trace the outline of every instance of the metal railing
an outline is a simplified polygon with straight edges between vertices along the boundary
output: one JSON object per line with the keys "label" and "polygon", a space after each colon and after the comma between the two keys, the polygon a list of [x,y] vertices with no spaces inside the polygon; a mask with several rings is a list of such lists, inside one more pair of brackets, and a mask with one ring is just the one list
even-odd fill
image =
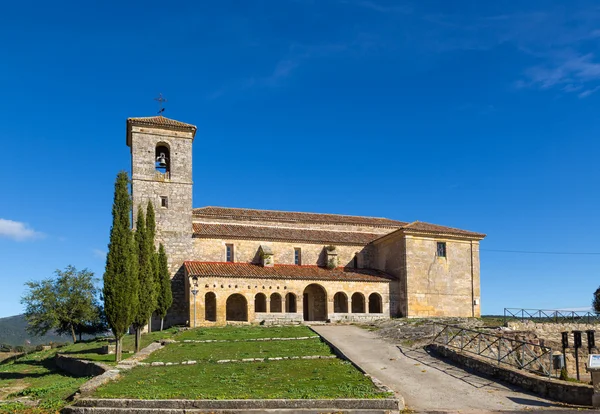
{"label": "metal railing", "polygon": [[437,333],[431,343],[439,344],[494,361],[499,364],[504,364],[545,376],[553,376],[552,348],[536,343],[518,340],[505,336],[468,329],[457,326],[436,323],[434,326]]}
{"label": "metal railing", "polygon": [[504,308],[504,324],[512,320],[529,320],[540,323],[546,322],[555,323],[583,323],[592,324],[600,322],[600,316],[592,312],[555,310],[530,309],[508,308]]}

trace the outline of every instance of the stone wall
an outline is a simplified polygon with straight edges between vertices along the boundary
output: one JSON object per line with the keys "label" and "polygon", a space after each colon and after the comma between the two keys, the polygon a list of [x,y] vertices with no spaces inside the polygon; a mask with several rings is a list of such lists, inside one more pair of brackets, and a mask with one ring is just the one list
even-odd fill
{"label": "stone wall", "polygon": [[[434,238],[406,235],[405,239],[406,247],[406,282],[407,316],[412,317],[438,316],[443,317],[480,317],[479,241],[457,240],[439,237]],[[446,242],[446,257],[436,257],[436,242]]]}
{"label": "stone wall", "polygon": [[[274,264],[294,264],[294,248],[301,248],[301,265],[317,265],[324,266],[326,262],[325,243],[316,244],[288,242],[230,239],[194,238],[194,248],[193,253],[188,260],[226,262],[226,244],[234,244],[234,261],[244,263],[260,263],[259,248],[262,245],[270,246],[273,252]],[[364,246],[358,245],[336,245],[339,266],[346,266],[353,267],[353,259],[357,254],[359,268],[364,266],[364,260],[361,253]]]}
{"label": "stone wall", "polygon": [[106,365],[90,361],[77,359],[60,354],[55,354],[55,363],[58,368],[76,377],[94,377],[103,374],[111,368]]}
{"label": "stone wall", "polygon": [[[160,242],[164,245],[168,258],[169,267],[172,277],[173,305],[164,321],[166,326],[185,323],[188,313],[182,264],[193,255],[192,226],[192,146],[193,136],[191,132],[175,131],[158,128],[131,126],[133,220],[135,224],[138,206],[142,206],[144,212],[149,199],[155,207],[157,228],[156,239],[156,247]],[[164,145],[169,148],[170,176],[160,175],[155,169],[156,149],[157,145]],[[168,198],[168,206],[163,208],[160,201],[163,196]]]}
{"label": "stone wall", "polygon": [[[586,330],[596,330],[596,343],[600,345],[600,325],[596,324],[564,323],[536,323],[532,321],[525,320],[523,321],[507,321],[507,327],[516,332],[529,332],[533,334],[538,338],[543,339],[545,345],[551,347],[554,353],[562,353],[562,337],[561,332],[569,332],[569,343],[570,347],[566,351],[566,365],[569,377],[576,378],[576,364],[575,351],[573,348],[574,343],[572,331],[577,330],[582,331],[582,348],[580,348],[578,353],[580,377],[583,380],[591,380],[590,374],[586,372],[586,367],[589,355],[588,348]],[[594,349],[591,353],[598,353],[598,349]]]}
{"label": "stone wall", "polygon": [[406,286],[406,261],[405,252],[406,246],[404,237],[391,237],[376,242],[370,249],[366,249],[367,267],[383,270],[387,273],[396,277],[397,281],[393,282],[393,286],[392,291],[395,304],[391,315],[404,317],[408,316],[408,304]]}
{"label": "stone wall", "polygon": [[[242,278],[201,278],[198,283],[199,291],[196,297],[196,326],[203,326],[222,325],[226,323],[226,317],[227,299],[234,294],[240,294],[246,299],[248,322],[259,323],[278,318],[292,321],[303,320],[304,295],[306,288],[312,285],[317,285],[323,288],[326,294],[325,304],[326,319],[333,321],[342,320],[367,320],[385,318],[390,318],[390,282],[315,281],[307,280],[273,280]],[[333,297],[338,292],[343,292],[348,300],[348,310],[352,309],[352,294],[358,292],[364,296],[365,312],[356,314],[348,313],[343,314],[334,312]],[[282,310],[286,309],[286,295],[290,293],[296,296],[296,312],[271,312],[271,297],[274,293],[280,295]],[[205,298],[208,292],[214,293],[216,298],[216,321],[209,321],[205,319]],[[369,297],[373,292],[380,295],[382,302],[382,313],[369,314]],[[254,301],[257,293],[263,293],[267,298],[267,313],[274,316],[265,317],[265,312],[255,312]],[[189,294],[189,324],[194,327],[194,296]]]}
{"label": "stone wall", "polygon": [[571,404],[587,406],[592,405],[593,386],[584,384],[562,381],[537,375],[505,365],[498,365],[466,354],[462,354],[446,347],[435,344],[427,345],[427,350],[447,358],[457,363],[462,366],[475,371],[518,386],[524,389],[553,400]]}

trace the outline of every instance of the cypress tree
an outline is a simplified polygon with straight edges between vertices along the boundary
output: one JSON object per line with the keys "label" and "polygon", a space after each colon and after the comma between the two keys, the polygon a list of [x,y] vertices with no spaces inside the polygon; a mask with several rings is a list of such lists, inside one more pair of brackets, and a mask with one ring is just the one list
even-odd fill
{"label": "cypress tree", "polygon": [[[150,256],[151,265],[154,283],[154,297],[157,298],[160,294],[160,280],[158,274],[158,253],[155,246],[156,224],[154,207],[149,199],[146,210],[146,225],[148,249]],[[158,308],[154,308],[148,322],[149,332],[151,331],[152,315]]]}
{"label": "cypress tree", "polygon": [[104,308],[107,321],[116,339],[116,362],[120,361],[122,352],[122,338],[134,317],[134,312],[137,307],[138,295],[137,262],[134,249],[134,244],[130,225],[131,201],[128,189],[128,178],[126,172],[118,172],[115,184],[114,201],[112,209],[113,220],[111,229],[105,271],[103,278],[103,288]]}
{"label": "cypress tree", "polygon": [[157,304],[157,312],[161,319],[161,330],[162,332],[165,317],[169,308],[171,307],[173,300],[171,288],[171,283],[166,252],[162,243],[159,245],[158,262],[158,266],[159,272],[158,272],[160,283],[160,289]]}
{"label": "cypress tree", "polygon": [[139,283],[138,288],[138,305],[135,314],[133,325],[136,331],[135,347],[135,351],[139,353],[140,347],[141,331],[148,321],[156,306],[155,305],[154,278],[151,257],[147,240],[147,232],[144,215],[142,208],[138,205],[135,236],[135,244],[137,252],[138,266],[138,279]]}

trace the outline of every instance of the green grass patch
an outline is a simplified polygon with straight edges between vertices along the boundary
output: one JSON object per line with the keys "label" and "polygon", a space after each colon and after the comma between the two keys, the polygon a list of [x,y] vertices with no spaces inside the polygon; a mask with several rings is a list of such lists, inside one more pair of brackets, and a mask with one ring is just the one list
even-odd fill
{"label": "green grass patch", "polygon": [[209,343],[181,343],[171,344],[160,350],[153,353],[145,362],[159,361],[166,362],[178,362],[190,360],[209,362],[214,362],[225,359],[262,358],[292,356],[323,355],[332,355],[329,346],[321,342],[319,338],[305,340],[272,341]]}
{"label": "green grass patch", "polygon": [[351,364],[337,359],[327,360],[293,360],[252,363],[205,364],[162,367],[137,367],[124,374],[121,380],[105,385],[96,391],[95,396],[102,398],[173,399],[269,399],[282,398],[286,399],[337,398],[384,398],[388,393],[380,393],[368,378],[355,369]]}
{"label": "green grass patch", "polygon": [[198,328],[187,330],[176,335],[175,339],[180,340],[237,340],[267,338],[281,338],[313,336],[316,334],[306,326],[282,326],[274,327],[252,326],[233,326],[230,325],[221,327]]}
{"label": "green grass patch", "polygon": [[[75,343],[61,348],[59,352],[67,355],[70,357],[116,365],[115,354],[101,354],[102,347],[108,344],[108,338],[98,338],[92,340]],[[172,338],[179,331],[175,328],[141,335],[141,347],[142,349],[153,342],[163,339]],[[122,358],[125,359],[132,355],[135,347],[135,335],[125,335],[123,338],[123,353]]]}
{"label": "green grass patch", "polygon": [[0,366],[0,398],[7,400],[19,397],[30,397],[35,400],[40,400],[39,407],[35,410],[18,403],[11,403],[4,405],[0,405],[0,412],[55,412],[59,410],[66,404],[65,400],[77,390],[89,378],[81,378],[73,377],[59,370],[53,362],[57,349],[38,352],[27,355],[15,361]]}

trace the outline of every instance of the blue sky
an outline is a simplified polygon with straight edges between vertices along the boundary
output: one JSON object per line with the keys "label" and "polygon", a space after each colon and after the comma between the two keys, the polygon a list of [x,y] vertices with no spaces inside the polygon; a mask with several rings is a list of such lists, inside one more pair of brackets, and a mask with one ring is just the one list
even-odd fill
{"label": "blue sky", "polygon": [[[481,245],[482,312],[499,314],[504,307],[559,308],[588,306],[600,280],[598,162],[600,127],[597,110],[600,99],[600,6],[595,1],[495,1],[453,1],[315,0],[229,1],[196,2],[8,2],[0,15],[0,126],[2,178],[0,202],[0,317],[20,313],[24,281],[52,276],[53,270],[71,265],[103,274],[115,174],[129,168],[130,156],[125,143],[125,119],[131,116],[151,116],[157,112],[155,97],[161,91],[168,100],[164,115],[199,126],[194,146],[194,206],[212,205],[379,216],[408,221],[419,220],[488,233]],[[500,252],[496,250],[597,254],[543,254]]]}

